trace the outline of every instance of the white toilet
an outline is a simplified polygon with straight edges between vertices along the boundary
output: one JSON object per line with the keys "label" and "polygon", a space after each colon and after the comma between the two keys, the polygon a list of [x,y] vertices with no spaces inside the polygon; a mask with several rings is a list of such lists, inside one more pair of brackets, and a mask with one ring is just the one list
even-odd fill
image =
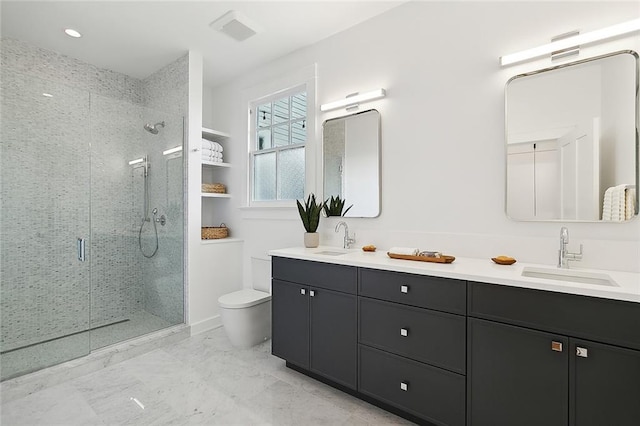
{"label": "white toilet", "polygon": [[248,348],[269,339],[271,335],[271,261],[252,257],[251,262],[253,288],[241,290],[221,296],[218,300],[223,326],[227,335],[233,346],[241,348]]}

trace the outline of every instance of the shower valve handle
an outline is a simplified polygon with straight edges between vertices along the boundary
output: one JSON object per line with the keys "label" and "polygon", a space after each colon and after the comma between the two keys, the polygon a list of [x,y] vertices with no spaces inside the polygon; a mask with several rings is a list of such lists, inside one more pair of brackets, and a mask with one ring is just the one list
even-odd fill
{"label": "shower valve handle", "polygon": [[166,224],[166,217],[165,215],[161,215],[160,218],[156,218],[155,221],[163,226],[167,225]]}

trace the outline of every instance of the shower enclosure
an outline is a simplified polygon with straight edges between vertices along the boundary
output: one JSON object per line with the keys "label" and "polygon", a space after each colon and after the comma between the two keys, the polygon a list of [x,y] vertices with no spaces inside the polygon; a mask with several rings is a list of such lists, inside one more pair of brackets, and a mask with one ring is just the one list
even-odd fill
{"label": "shower enclosure", "polygon": [[67,84],[3,69],[1,83],[0,170],[1,184],[0,237],[0,372],[3,380],[85,355],[96,349],[184,322],[183,235],[184,163],[182,153],[184,134],[182,117],[147,108],[141,104],[102,95]]}

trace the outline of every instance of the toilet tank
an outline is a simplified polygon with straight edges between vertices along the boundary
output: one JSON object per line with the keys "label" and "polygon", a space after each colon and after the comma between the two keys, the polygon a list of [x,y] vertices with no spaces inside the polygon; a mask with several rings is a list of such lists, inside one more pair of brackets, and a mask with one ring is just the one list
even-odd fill
{"label": "toilet tank", "polygon": [[252,257],[251,259],[252,285],[255,290],[265,291],[263,292],[271,293],[271,262],[270,258]]}

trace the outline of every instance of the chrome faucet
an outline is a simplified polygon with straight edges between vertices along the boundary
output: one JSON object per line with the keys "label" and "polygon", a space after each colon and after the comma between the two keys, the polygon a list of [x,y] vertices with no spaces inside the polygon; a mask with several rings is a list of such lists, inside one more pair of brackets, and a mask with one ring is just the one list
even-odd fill
{"label": "chrome faucet", "polygon": [[344,249],[348,249],[356,242],[355,237],[355,232],[351,237],[349,234],[348,226],[346,222],[342,221],[341,221],[336,225],[335,229],[335,233],[339,232],[339,230],[340,226],[344,226],[345,233],[344,236],[343,247]]}
{"label": "chrome faucet", "polygon": [[568,228],[563,226],[560,232],[560,248],[558,252],[558,268],[569,268],[568,262],[569,260],[576,261],[581,261],[583,253],[583,247],[580,243],[580,249],[579,253],[572,253],[567,251],[567,246],[569,242],[569,235]]}

